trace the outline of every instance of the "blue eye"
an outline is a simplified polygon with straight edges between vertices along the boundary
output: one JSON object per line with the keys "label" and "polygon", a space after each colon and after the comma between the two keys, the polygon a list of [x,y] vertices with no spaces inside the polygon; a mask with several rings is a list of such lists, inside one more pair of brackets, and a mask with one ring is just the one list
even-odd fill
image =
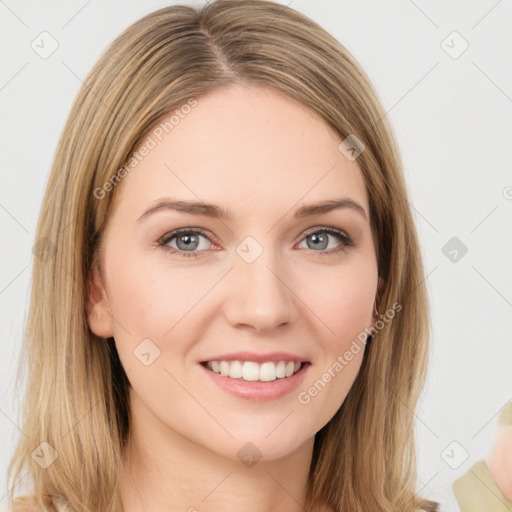
{"label": "blue eye", "polygon": [[[205,251],[211,243],[208,233],[204,230],[197,228],[180,228],[164,235],[158,242],[158,245],[162,247],[171,254],[178,254],[184,257],[198,257],[200,253]],[[303,240],[311,239],[311,243],[307,243],[309,249],[316,255],[326,256],[346,250],[349,247],[355,246],[355,241],[343,231],[329,227],[324,227],[311,229],[303,235]],[[338,247],[328,249],[330,238],[335,238],[339,243]],[[207,239],[207,243],[201,244],[201,238]],[[175,246],[168,245],[175,242]]]}
{"label": "blue eye", "polygon": [[[314,248],[313,252],[320,256],[327,256],[340,251],[344,251],[349,247],[355,246],[354,240],[344,232],[334,228],[326,227],[320,229],[316,228],[312,231],[307,232],[305,236],[306,242],[309,238],[312,243],[307,245],[310,250],[313,246]],[[334,238],[341,244],[339,246],[330,250],[326,250],[329,244],[329,237]],[[317,248],[321,249],[320,251],[316,250]]]}
{"label": "blue eye", "polygon": [[[206,231],[200,229],[186,228],[181,228],[165,235],[158,243],[158,244],[162,246],[172,254],[178,253],[183,256],[188,257],[197,257],[198,255],[196,251],[200,245],[200,237],[209,239],[206,234]],[[174,241],[175,238],[177,246],[176,248],[168,245],[170,242]]]}

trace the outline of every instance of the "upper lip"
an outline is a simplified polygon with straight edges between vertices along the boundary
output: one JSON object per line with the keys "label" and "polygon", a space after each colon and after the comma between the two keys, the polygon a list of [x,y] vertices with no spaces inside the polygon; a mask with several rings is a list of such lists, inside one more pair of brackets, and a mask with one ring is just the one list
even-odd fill
{"label": "upper lip", "polygon": [[215,361],[230,361],[232,360],[249,361],[260,363],[271,361],[280,361],[309,362],[306,358],[293,354],[285,352],[272,352],[264,354],[245,351],[243,352],[230,353],[217,355],[203,360],[200,362]]}

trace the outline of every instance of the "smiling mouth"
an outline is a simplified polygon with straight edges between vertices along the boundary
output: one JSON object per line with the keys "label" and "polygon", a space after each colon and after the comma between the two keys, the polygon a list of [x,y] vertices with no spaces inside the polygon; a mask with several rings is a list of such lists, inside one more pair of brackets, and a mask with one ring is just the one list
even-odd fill
{"label": "smiling mouth", "polygon": [[270,382],[279,379],[285,379],[294,375],[300,371],[304,367],[310,363],[304,362],[279,360],[281,361],[270,361],[259,364],[253,361],[246,361],[234,360],[232,361],[205,361],[201,363],[204,367],[213,372],[225,377],[247,381],[253,381]]}

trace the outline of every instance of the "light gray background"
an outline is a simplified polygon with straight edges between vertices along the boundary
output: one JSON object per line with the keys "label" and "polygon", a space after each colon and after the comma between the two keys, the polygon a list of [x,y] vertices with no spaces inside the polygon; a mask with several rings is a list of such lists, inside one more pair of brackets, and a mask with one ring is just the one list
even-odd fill
{"label": "light gray background", "polygon": [[[418,446],[418,492],[442,503],[442,511],[459,511],[450,484],[478,460],[486,457],[497,429],[497,414],[512,397],[512,349],[510,327],[512,318],[511,231],[512,203],[512,30],[511,0],[433,2],[416,0],[372,1],[319,1],[293,0],[289,5],[311,17],[340,40],[364,67],[377,89],[397,133],[425,261],[425,274],[432,304],[433,346],[429,377],[416,418]],[[1,354],[0,361],[0,505],[6,504],[6,470],[16,435],[21,435],[16,423],[19,392],[12,381],[28,304],[35,225],[56,145],[73,100],[83,80],[105,47],[127,26],[144,15],[171,2],[75,0],[50,1],[0,0],[0,47],[3,51],[0,69],[0,142],[1,146],[0,213],[1,238],[0,261]],[[60,46],[51,56],[44,60],[30,47],[43,31],[48,31]],[[454,236],[469,249],[454,262],[443,253],[443,247]],[[459,57],[453,58],[463,44],[452,32],[457,31],[470,45]]]}

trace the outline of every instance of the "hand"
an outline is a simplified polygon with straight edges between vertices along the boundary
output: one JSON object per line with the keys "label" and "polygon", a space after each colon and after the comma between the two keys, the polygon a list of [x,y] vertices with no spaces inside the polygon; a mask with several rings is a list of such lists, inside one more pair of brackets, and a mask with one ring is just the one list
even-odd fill
{"label": "hand", "polygon": [[[498,432],[487,460],[487,465],[492,476],[499,488],[508,500],[512,500],[512,424],[500,424]],[[512,408],[512,402],[505,407]]]}

